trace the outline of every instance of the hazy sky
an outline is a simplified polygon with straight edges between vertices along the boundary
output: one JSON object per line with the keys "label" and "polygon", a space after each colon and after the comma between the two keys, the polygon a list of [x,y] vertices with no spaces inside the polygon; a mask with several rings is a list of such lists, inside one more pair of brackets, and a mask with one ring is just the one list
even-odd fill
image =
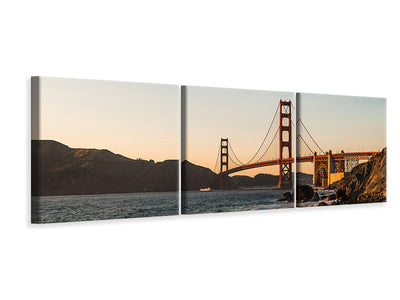
{"label": "hazy sky", "polygon": [[[259,147],[268,129],[280,100],[294,100],[294,94],[286,92],[277,92],[201,87],[187,87],[186,108],[186,136],[182,137],[186,143],[186,157],[181,157],[195,164],[214,169],[221,138],[228,138],[238,158],[243,162],[250,160]],[[231,175],[249,175],[253,176],[259,173],[268,173],[277,174],[278,167],[264,167],[240,172]],[[271,140],[279,122],[276,119],[275,126],[269,135],[265,149]],[[277,142],[268,152],[273,156],[278,156]],[[216,171],[218,173],[220,169],[218,164]],[[231,163],[229,168],[235,167]]]}
{"label": "hazy sky", "polygon": [[[325,151],[331,150],[336,153],[342,150],[346,152],[365,151],[381,151],[386,145],[386,100],[381,98],[375,98],[308,94],[301,94],[297,102],[297,110],[298,116],[303,122],[321,148]],[[306,141],[313,150],[317,149],[312,142],[303,128],[298,125],[298,132]],[[302,163],[297,166],[298,171],[312,173],[312,163]],[[298,142],[297,152],[303,155],[310,155],[310,151],[306,147],[303,142]]]}
{"label": "hazy sky", "polygon": [[[53,139],[74,148],[87,148],[108,149],[113,152],[132,158],[152,159],[159,161],[179,158],[179,86],[167,85],[40,77],[40,139]],[[214,170],[221,138],[228,138],[238,157],[243,162],[247,162],[254,155],[261,143],[268,129],[280,100],[294,100],[294,93],[200,87],[187,87],[186,108],[186,135],[181,138],[186,145],[186,156],[181,158]],[[324,152],[330,149],[334,152],[345,151],[380,151],[386,144],[386,99],[377,98],[303,94],[296,104],[299,115]],[[254,176],[259,173],[278,174],[278,167],[266,167],[235,173]],[[268,153],[268,159],[278,158],[278,143],[274,143]],[[276,121],[262,149],[261,154],[271,140],[278,124]],[[310,152],[301,141],[296,151],[303,155],[310,155]],[[299,132],[312,148],[317,148],[299,125]],[[311,174],[312,168],[311,164],[300,164],[297,169]],[[220,172],[218,163],[216,173]]]}
{"label": "hazy sky", "polygon": [[106,81],[54,78],[40,77],[40,139],[48,139],[55,140],[74,148],[90,148],[107,149],[113,152],[132,158],[154,159],[156,161],[162,161],[166,159],[179,159],[179,86]]}

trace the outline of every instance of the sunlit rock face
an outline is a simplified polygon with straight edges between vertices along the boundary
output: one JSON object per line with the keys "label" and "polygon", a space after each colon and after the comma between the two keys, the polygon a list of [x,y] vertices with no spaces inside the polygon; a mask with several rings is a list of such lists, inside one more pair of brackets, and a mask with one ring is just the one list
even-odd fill
{"label": "sunlit rock face", "polygon": [[358,203],[381,202],[386,201],[386,148],[384,148],[381,153],[374,156],[367,162],[361,164],[354,168],[351,173],[341,180],[330,185],[329,189],[335,189],[343,191],[342,200],[346,203]]}

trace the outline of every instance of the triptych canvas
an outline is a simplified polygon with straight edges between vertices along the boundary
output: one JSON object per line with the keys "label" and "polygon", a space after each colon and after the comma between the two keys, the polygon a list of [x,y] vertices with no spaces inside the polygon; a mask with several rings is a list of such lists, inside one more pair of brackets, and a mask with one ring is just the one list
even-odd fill
{"label": "triptych canvas", "polygon": [[378,202],[386,202],[386,99],[380,98],[344,96],[189,86],[41,77],[32,77],[32,139],[31,143],[32,177],[31,223],[49,223],[205,213],[246,211]]}

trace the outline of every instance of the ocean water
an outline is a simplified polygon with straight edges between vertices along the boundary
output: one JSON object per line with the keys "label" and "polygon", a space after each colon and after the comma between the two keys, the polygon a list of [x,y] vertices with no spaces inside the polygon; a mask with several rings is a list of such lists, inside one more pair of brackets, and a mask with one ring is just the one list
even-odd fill
{"label": "ocean water", "polygon": [[104,194],[88,195],[50,196],[32,197],[32,223],[47,223],[113,219],[156,216],[175,215],[179,212],[178,208],[179,204],[178,192],[164,192],[152,193]]}
{"label": "ocean water", "polygon": [[[87,195],[50,196],[32,197],[32,223],[50,223],[97,220],[128,218],[174,215],[179,213],[178,192],[166,192],[152,193],[148,193],[105,194]],[[293,202],[289,203],[285,201],[276,201],[283,198],[282,194],[289,190],[248,189],[250,190],[226,190],[205,192],[193,191],[182,193],[182,213],[188,214],[226,212],[284,208],[293,208]]]}
{"label": "ocean water", "polygon": [[227,212],[257,210],[268,209],[289,208],[293,208],[294,206],[293,202],[277,201],[278,199],[282,199],[285,192],[293,192],[289,190],[251,189],[246,189],[244,190],[219,190],[207,192],[193,191],[188,191],[182,192],[182,213],[185,214],[208,213]]}

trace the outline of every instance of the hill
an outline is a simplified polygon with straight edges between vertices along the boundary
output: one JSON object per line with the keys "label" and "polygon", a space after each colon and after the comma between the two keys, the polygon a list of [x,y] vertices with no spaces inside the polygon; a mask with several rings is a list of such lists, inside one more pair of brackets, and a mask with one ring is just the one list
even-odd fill
{"label": "hill", "polygon": [[313,176],[314,175],[305,173],[299,172],[298,173],[297,171],[296,176],[297,185],[308,185],[312,186],[313,184]]}
{"label": "hill", "polygon": [[[201,188],[209,187],[215,189],[219,189],[219,175],[215,173],[208,168],[196,165],[186,160],[182,164],[182,190],[198,190]],[[264,187],[277,187],[279,180],[279,176],[275,175],[267,174],[258,174],[254,177],[242,175],[235,175],[229,177],[229,184],[230,188],[236,189],[241,188]]]}
{"label": "hill", "polygon": [[49,140],[32,140],[32,195],[63,195],[86,194],[120,193],[154,191],[178,191],[178,160],[167,160],[159,162],[132,159],[113,153],[108,150],[88,149],[74,149],[55,141]]}
{"label": "hill", "polygon": [[[36,196],[57,195],[102,194],[115,193],[175,191],[178,191],[178,160],[167,160],[159,162],[131,159],[107,150],[72,148],[53,140],[32,140],[32,195]],[[198,190],[205,187],[219,189],[219,175],[207,168],[192,163],[186,160],[182,164],[182,190]],[[267,174],[259,174],[254,177],[239,175],[229,177],[230,188],[273,187],[278,185],[279,176]]]}
{"label": "hill", "polygon": [[219,188],[219,176],[208,168],[203,167],[192,163],[186,160],[182,162],[182,190],[199,190],[200,188],[209,187],[215,189]]}
{"label": "hill", "polygon": [[261,187],[274,187],[278,186],[279,180],[279,176],[275,175],[268,174],[264,174],[260,173],[261,174],[258,174],[254,177],[239,175],[232,176],[229,180],[231,189],[232,188],[240,188]]}

